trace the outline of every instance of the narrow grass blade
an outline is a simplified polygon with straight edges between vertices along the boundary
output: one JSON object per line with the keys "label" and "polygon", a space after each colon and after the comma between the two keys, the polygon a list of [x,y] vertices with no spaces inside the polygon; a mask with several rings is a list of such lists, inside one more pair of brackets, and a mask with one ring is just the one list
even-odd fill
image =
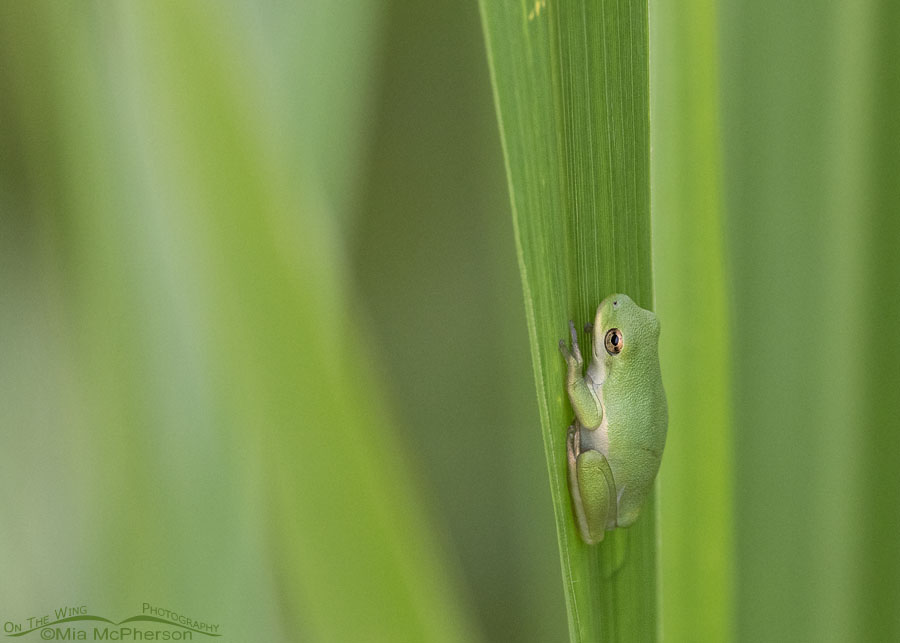
{"label": "narrow grass blade", "polygon": [[[573,318],[579,327],[591,320],[602,297],[613,292],[626,292],[644,307],[652,307],[649,195],[648,19],[646,2],[613,0],[591,3],[545,0],[523,3],[482,0],[481,7],[504,150],[526,308],[540,415],[556,519],[572,641],[654,640],[657,624],[655,526],[654,500],[649,500],[636,526],[610,533],[602,545],[590,547],[581,541],[572,517],[565,467],[565,435],[572,416],[563,387],[564,369],[556,344],[567,332],[567,321]],[[537,427],[522,427],[524,440]]]}

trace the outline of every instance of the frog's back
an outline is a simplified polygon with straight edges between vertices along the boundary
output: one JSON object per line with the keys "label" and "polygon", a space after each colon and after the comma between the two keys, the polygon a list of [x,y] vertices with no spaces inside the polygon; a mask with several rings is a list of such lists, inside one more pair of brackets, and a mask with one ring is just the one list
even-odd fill
{"label": "frog's back", "polygon": [[609,460],[618,496],[618,526],[627,527],[636,520],[641,507],[653,488],[654,480],[659,470],[666,439],[668,417],[666,400],[660,377],[651,377],[640,382],[623,382],[623,389],[612,398],[618,401],[608,407]]}

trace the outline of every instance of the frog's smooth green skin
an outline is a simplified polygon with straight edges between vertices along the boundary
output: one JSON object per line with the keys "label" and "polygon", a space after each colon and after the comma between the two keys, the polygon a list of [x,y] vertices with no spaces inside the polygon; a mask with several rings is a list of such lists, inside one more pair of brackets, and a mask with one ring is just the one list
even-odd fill
{"label": "frog's smooth green skin", "polygon": [[652,489],[660,464],[665,443],[668,415],[658,356],[659,323],[655,314],[639,307],[627,295],[615,294],[603,300],[598,308],[592,331],[592,358],[585,373],[574,324],[570,322],[572,349],[568,349],[564,340],[560,340],[560,349],[567,362],[567,392],[576,417],[567,435],[568,478],[577,522],[583,539],[590,545],[602,541],[606,530],[629,526],[635,522],[645,499]]}

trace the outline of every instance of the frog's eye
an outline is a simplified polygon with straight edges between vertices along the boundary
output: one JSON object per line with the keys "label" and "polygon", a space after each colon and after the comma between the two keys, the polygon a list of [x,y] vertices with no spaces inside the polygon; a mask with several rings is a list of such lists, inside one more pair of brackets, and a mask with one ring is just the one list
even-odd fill
{"label": "frog's eye", "polygon": [[607,333],[605,337],[605,347],[607,352],[612,355],[620,353],[623,346],[623,337],[621,331],[616,328],[612,328]]}

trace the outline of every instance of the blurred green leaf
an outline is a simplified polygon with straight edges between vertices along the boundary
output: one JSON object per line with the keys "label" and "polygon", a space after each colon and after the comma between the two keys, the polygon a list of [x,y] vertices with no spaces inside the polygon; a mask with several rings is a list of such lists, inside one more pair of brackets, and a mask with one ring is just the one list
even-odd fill
{"label": "blurred green leaf", "polygon": [[[62,487],[71,498],[68,512],[32,511],[27,495],[2,495],[7,523],[28,520],[43,532],[55,527],[62,536],[39,543],[46,575],[24,571],[8,559],[27,543],[28,533],[3,531],[3,570],[18,569],[17,583],[4,583],[1,604],[31,613],[51,602],[86,601],[123,615],[149,599],[220,621],[225,633],[241,640],[391,641],[406,640],[456,641],[473,636],[433,539],[371,368],[365,335],[351,317],[342,249],[332,210],[306,170],[316,159],[295,165],[296,152],[281,135],[292,112],[264,55],[268,32],[237,6],[180,2],[68,5],[37,3],[3,5],[0,22],[6,122],[3,185],[4,226],[24,228],[38,241],[22,266],[39,265],[48,295],[39,307],[63,319],[17,332],[59,333],[68,391],[32,390],[65,408],[47,420],[30,409],[21,410],[16,426],[5,425],[3,460],[21,475],[20,459],[39,464],[39,446],[59,431],[73,446],[63,468],[40,467],[34,484]],[[5,376],[27,370],[31,354],[22,351]],[[35,587],[23,600],[19,586],[31,578]]]}
{"label": "blurred green leaf", "polygon": [[738,630],[742,641],[797,641],[897,640],[900,636],[900,550],[897,546],[900,498],[897,458],[900,448],[900,409],[898,405],[900,342],[895,328],[900,317],[898,182],[900,127],[897,120],[900,5],[882,0],[822,4],[813,11],[801,4],[731,0],[722,3],[722,78],[729,247],[733,269],[736,431],[736,517]]}
{"label": "blurred green leaf", "polygon": [[505,3],[482,0],[481,7],[508,175],[542,428],[555,511],[572,641],[654,640],[657,628],[656,587],[655,506],[651,498],[636,525],[627,530],[616,530],[598,547],[582,543],[572,516],[565,467],[566,429],[573,417],[564,392],[564,365],[556,344],[567,333],[567,320],[574,319],[578,327],[591,320],[602,297],[614,292],[625,292],[646,308],[652,307],[649,193],[649,157],[648,32],[646,3],[604,1],[596,3]]}
{"label": "blurred green leaf", "polygon": [[367,0],[348,2],[274,0],[262,6],[251,3],[236,3],[245,25],[263,28],[266,40],[258,52],[263,56],[261,68],[269,73],[273,94],[282,98],[287,111],[279,115],[281,146],[300,152],[291,156],[292,162],[299,165],[307,178],[305,189],[328,204],[330,217],[339,217],[344,237],[356,231],[353,225],[363,183],[360,179],[368,169],[366,152],[375,130],[370,116],[380,84],[380,53],[393,43],[385,37],[386,10],[384,3]]}
{"label": "blurred green leaf", "polygon": [[354,313],[372,333],[379,380],[389,383],[397,427],[415,457],[416,482],[428,499],[428,508],[464,586],[467,602],[486,640],[543,643],[567,640],[565,602],[560,588],[553,513],[545,475],[523,305],[503,162],[477,4],[434,3],[430,0],[394,0],[388,3],[384,52],[377,84],[379,91],[370,116],[371,144],[364,164],[368,176],[353,226],[356,290]]}
{"label": "blurred green leaf", "polygon": [[651,94],[653,205],[653,244],[656,303],[661,322],[660,354],[669,407],[669,432],[660,477],[660,545],[663,636],[670,641],[725,641],[733,639],[733,494],[729,322],[721,188],[716,6],[715,0],[689,0],[676,4],[655,0],[651,5]]}

